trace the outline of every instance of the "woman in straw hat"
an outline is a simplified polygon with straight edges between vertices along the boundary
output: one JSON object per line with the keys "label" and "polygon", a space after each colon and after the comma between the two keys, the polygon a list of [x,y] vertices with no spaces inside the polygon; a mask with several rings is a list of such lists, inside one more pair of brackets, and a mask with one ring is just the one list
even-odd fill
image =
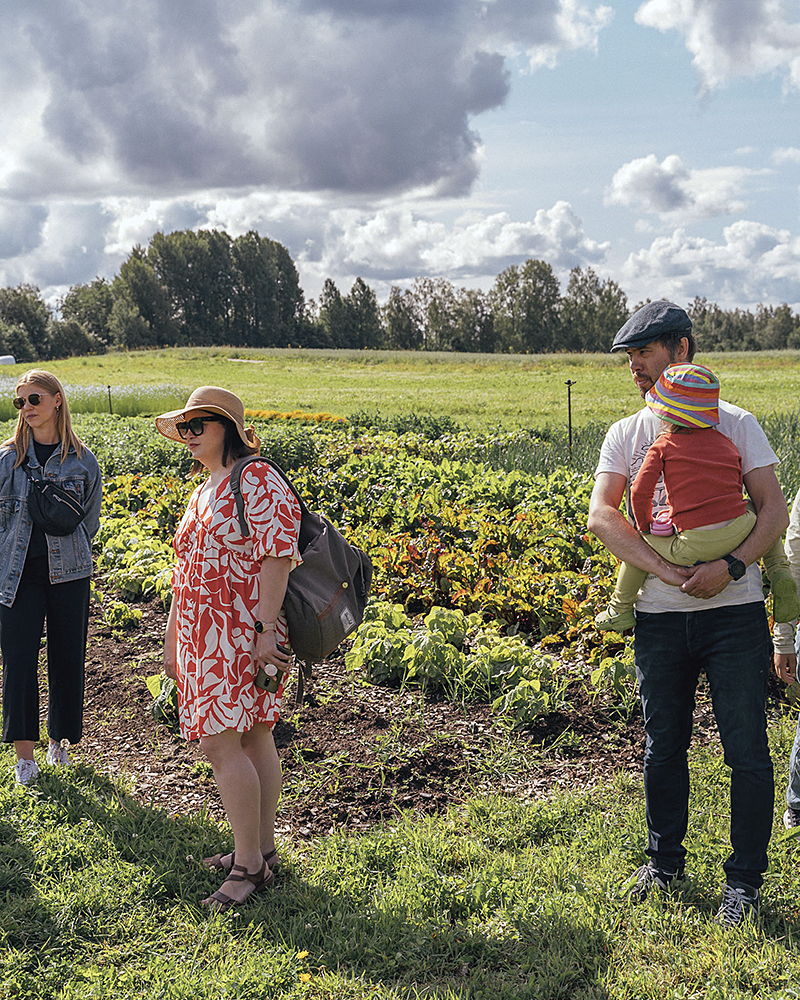
{"label": "woman in straw hat", "polygon": [[[301,561],[298,548],[300,508],[290,489],[266,463],[249,464],[242,475],[241,487],[251,535],[242,535],[228,478],[238,458],[258,453],[259,443],[252,428],[244,429],[244,403],[234,394],[222,388],[205,386],[194,390],[183,409],[156,417],[156,428],[167,438],[185,443],[194,458],[193,474],[207,469],[208,475],[192,494],[174,539],[177,560],[164,654],[164,672],[177,681],[181,731],[187,739],[197,739],[209,760],[233,833],[235,851],[205,859],[208,866],[227,872],[221,888],[202,902],[220,912],[238,904],[273,883],[276,860],[274,824],[281,783],[280,764],[271,732],[278,718],[284,678],[291,662],[282,607],[289,572]],[[269,677],[282,678],[274,693],[256,686],[255,679],[261,666]]]}
{"label": "woman in straw hat", "polygon": [[[57,767],[69,766],[67,745],[78,743],[82,734],[85,658],[92,563],[91,541],[99,526],[102,484],[98,462],[73,431],[66,396],[60,381],[48,371],[33,369],[20,376],[13,401],[19,416],[14,436],[0,445],[0,645],[3,659],[3,742],[16,744],[15,779],[24,786],[38,778],[39,769],[33,755],[39,736],[38,660],[45,619],[47,623],[47,654],[49,687],[47,764]],[[50,535],[32,521],[28,504],[29,477],[52,482],[70,491],[83,507],[86,515],[70,535]]]}

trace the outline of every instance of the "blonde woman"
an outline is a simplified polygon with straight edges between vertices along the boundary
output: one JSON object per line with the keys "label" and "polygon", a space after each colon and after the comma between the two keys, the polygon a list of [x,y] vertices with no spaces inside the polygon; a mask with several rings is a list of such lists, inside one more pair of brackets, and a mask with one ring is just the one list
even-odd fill
{"label": "blonde woman", "polygon": [[[57,378],[45,370],[33,369],[19,377],[13,402],[20,415],[14,436],[0,445],[0,647],[3,663],[3,741],[16,745],[15,778],[23,786],[35,780],[39,772],[33,751],[39,735],[38,657],[46,619],[49,693],[47,764],[66,767],[70,762],[66,747],[78,743],[82,735],[85,657],[92,558],[91,541],[98,529],[102,490],[101,474],[95,457],[73,432],[65,391]],[[85,518],[70,535],[48,535],[32,521],[28,501],[30,477],[55,483],[73,493],[84,508]]]}
{"label": "blonde woman", "polygon": [[235,852],[206,858],[207,866],[226,872],[221,888],[202,902],[218,912],[239,904],[273,883],[276,855],[274,826],[282,772],[271,732],[278,718],[283,691],[282,679],[273,692],[254,684],[260,667],[271,677],[285,677],[291,662],[283,604],[289,572],[301,562],[298,544],[301,511],[298,502],[284,481],[265,463],[253,463],[244,470],[240,484],[252,535],[242,536],[229,477],[236,460],[259,452],[253,428],[244,428],[244,405],[237,395],[219,387],[207,386],[194,390],[183,409],[156,417],[157,430],[171,440],[184,443],[194,458],[193,472],[209,472],[194,492],[174,537],[177,560],[164,653],[164,672],[177,681],[181,731],[187,739],[197,739],[210,762],[233,833]]}

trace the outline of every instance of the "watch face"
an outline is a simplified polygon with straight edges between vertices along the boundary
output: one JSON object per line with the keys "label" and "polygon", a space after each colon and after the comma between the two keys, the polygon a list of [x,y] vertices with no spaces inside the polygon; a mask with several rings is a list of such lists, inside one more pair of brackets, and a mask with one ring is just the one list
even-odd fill
{"label": "watch face", "polygon": [[746,574],[746,566],[741,560],[733,559],[729,563],[729,572],[734,580],[739,580]]}
{"label": "watch face", "polygon": [[254,623],[254,630],[258,633],[262,633],[263,631],[263,625],[260,620],[256,620]]}

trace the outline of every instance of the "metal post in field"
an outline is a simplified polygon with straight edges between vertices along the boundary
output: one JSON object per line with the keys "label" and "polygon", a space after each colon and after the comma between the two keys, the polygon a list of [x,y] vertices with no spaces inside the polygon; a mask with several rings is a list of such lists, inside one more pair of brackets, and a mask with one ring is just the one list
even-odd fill
{"label": "metal post in field", "polygon": [[570,454],[572,451],[572,427],[571,404],[571,387],[577,383],[573,380],[568,380],[565,382],[568,392],[568,422],[569,446]]}
{"label": "metal post in field", "polygon": [[107,387],[109,407],[109,414],[113,414],[112,404],[111,391],[111,387],[109,384]]}

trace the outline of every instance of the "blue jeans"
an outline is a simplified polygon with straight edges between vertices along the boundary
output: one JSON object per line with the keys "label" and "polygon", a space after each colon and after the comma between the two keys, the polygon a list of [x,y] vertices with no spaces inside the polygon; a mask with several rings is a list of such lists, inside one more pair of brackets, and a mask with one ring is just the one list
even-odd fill
{"label": "blue jeans", "polygon": [[637,613],[634,644],[636,666],[647,736],[644,763],[644,781],[648,835],[647,855],[660,870],[670,873],[683,872],[686,852],[683,845],[688,825],[689,777],[687,753],[691,740],[696,688],[700,672],[706,674],[727,765],[731,768],[730,808],[731,816],[730,836],[732,852],[724,864],[728,885],[759,888],[767,863],[767,847],[772,830],[774,799],[773,771],[766,734],[765,698],[772,648],[764,606],[758,603],[691,612]]}

